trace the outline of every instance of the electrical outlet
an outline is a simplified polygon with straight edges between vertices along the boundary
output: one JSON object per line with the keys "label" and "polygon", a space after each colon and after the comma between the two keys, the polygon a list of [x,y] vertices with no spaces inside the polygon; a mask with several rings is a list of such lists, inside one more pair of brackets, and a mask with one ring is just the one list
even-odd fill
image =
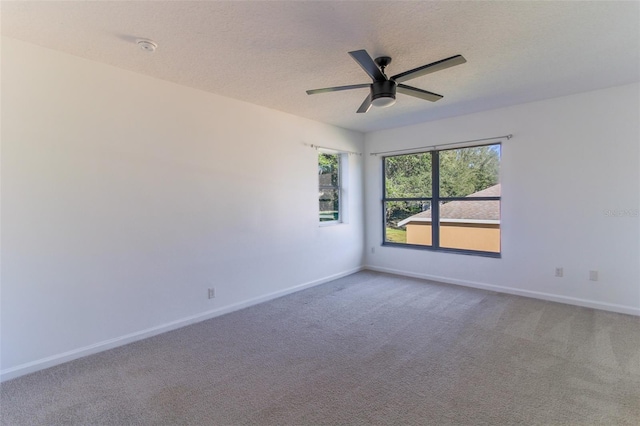
{"label": "electrical outlet", "polygon": [[563,277],[563,268],[561,267],[556,267],[555,270],[555,277]]}
{"label": "electrical outlet", "polygon": [[598,281],[599,277],[599,274],[597,270],[590,270],[589,273],[589,280],[592,281]]}
{"label": "electrical outlet", "polygon": [[374,254],[375,254],[375,247],[371,247],[371,253]]}
{"label": "electrical outlet", "polygon": [[215,292],[215,288],[209,288],[208,291],[208,298],[211,299],[212,299],[216,297]]}

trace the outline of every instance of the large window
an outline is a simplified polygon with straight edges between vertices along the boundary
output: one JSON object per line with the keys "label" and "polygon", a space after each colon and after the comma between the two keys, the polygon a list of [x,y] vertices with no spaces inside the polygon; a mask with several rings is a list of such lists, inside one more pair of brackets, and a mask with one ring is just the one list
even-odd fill
{"label": "large window", "polygon": [[337,222],[341,222],[341,165],[341,154],[320,152],[318,156],[319,188],[319,221],[323,223]]}
{"label": "large window", "polygon": [[501,144],[488,145],[391,156],[383,158],[384,168],[383,202],[384,214],[384,244],[408,246],[435,250],[463,252],[496,256],[500,255],[500,211],[501,197],[499,176]]}

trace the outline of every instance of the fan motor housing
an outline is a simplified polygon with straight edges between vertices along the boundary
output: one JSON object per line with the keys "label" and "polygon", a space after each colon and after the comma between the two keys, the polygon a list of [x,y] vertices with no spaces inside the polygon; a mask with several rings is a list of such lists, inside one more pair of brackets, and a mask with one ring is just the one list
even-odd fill
{"label": "fan motor housing", "polygon": [[381,81],[376,81],[371,84],[371,97],[373,106],[385,107],[393,105],[395,103],[396,95],[396,85],[395,81],[389,80],[385,80]]}

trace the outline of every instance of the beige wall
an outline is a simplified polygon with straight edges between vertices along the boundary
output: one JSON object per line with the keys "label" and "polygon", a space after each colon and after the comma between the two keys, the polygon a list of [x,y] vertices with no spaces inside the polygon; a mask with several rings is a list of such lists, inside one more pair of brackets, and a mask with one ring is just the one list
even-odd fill
{"label": "beige wall", "polygon": [[432,233],[430,224],[414,223],[410,223],[406,225],[406,243],[411,244],[428,245],[432,245]]}
{"label": "beige wall", "polygon": [[[498,224],[484,224],[442,223],[440,229],[440,247],[496,252],[500,252],[500,229]],[[431,245],[432,241],[431,236],[431,224],[411,223],[406,226],[407,231],[406,238],[408,244]]]}

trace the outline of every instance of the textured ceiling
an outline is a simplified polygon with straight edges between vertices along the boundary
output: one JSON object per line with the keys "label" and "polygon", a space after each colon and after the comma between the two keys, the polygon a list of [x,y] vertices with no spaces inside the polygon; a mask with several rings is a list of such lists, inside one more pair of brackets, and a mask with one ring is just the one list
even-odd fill
{"label": "textured ceiling", "polygon": [[[640,2],[565,2],[519,1],[497,2],[424,1],[420,2],[292,1],[193,2],[181,1],[25,1],[0,3],[2,34],[14,38],[177,83],[354,130],[366,132],[627,83],[640,81]],[[354,113],[368,93],[367,88],[306,96],[306,89],[371,82],[367,76],[346,52],[365,48],[373,57],[388,55],[394,59],[386,71],[390,75],[461,53],[468,63],[411,80],[408,84],[444,95],[443,100],[433,103],[398,94],[398,102],[390,108],[373,108],[366,114]],[[136,38],[150,38],[160,45],[153,55],[140,51],[135,45]]]}

